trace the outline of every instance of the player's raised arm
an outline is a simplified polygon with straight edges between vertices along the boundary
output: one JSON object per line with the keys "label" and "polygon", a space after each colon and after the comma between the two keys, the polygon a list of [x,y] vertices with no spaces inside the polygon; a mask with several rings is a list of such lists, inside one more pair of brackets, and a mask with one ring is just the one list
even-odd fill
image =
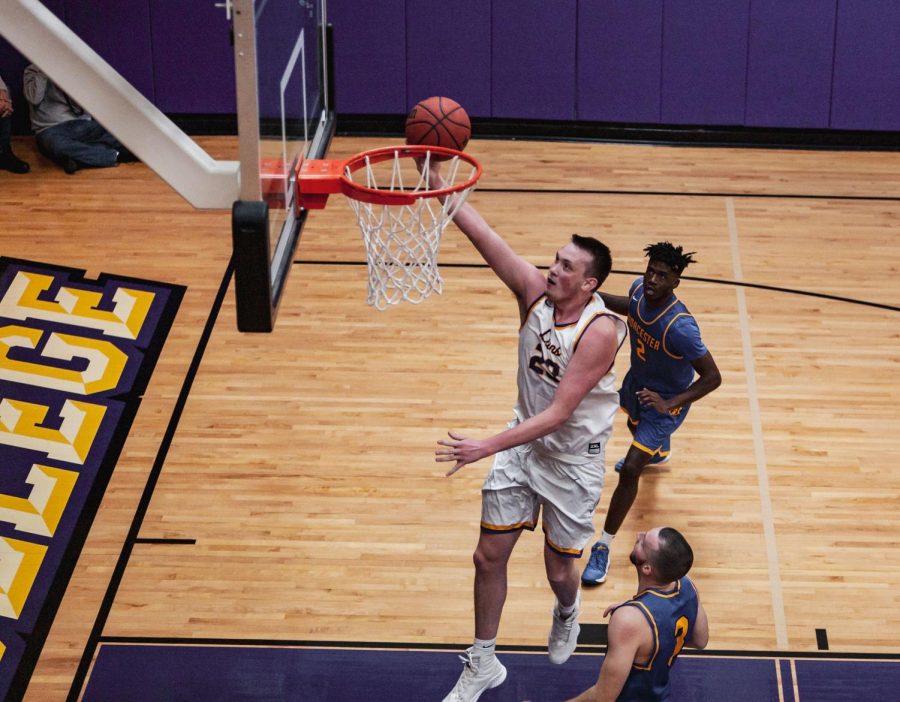
{"label": "player's raised arm", "polygon": [[[529,304],[545,290],[545,277],[538,268],[517,254],[497,232],[493,230],[484,218],[468,201],[457,211],[453,221],[472,243],[495,273],[516,296],[520,301],[520,306]],[[439,173],[440,164],[432,161],[429,176],[430,186],[434,188],[444,187],[444,182]]]}

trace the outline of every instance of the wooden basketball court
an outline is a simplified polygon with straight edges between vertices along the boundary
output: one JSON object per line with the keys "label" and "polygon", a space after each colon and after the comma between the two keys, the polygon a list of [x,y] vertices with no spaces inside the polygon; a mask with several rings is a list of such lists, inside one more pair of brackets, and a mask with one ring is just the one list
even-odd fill
{"label": "wooden basketball court", "polygon": [[[472,552],[477,535],[485,460],[448,479],[433,458],[435,443],[449,429],[480,436],[502,429],[514,405],[517,319],[514,300],[452,224],[441,245],[444,295],[382,312],[366,307],[365,255],[353,215],[338,195],[306,223],[273,334],[237,333],[231,272],[230,212],[194,210],[141,163],[65,176],[20,139],[15,150],[34,167],[26,177],[0,173],[0,253],[7,257],[186,286],[184,297],[34,669],[25,700],[78,698],[90,676],[89,664],[103,642],[310,644],[465,647],[472,638]],[[471,201],[522,256],[545,267],[572,232],[598,236],[614,251],[614,272],[603,288],[623,293],[644,268],[643,246],[668,239],[698,253],[679,288],[723,374],[723,387],[697,404],[673,441],[673,461],[644,475],[637,500],[615,544],[609,582],[585,593],[584,622],[601,624],[604,607],[631,595],[636,580],[627,558],[636,531],[665,523],[684,532],[696,551],[694,576],[709,614],[712,651],[867,654],[896,658],[900,650],[899,450],[893,438],[900,424],[895,396],[900,385],[900,241],[900,171],[893,153],[706,148],[475,139],[468,148],[486,171]],[[553,597],[544,581],[541,534],[524,534],[510,565],[510,589],[498,642],[520,647],[545,646]],[[597,527],[616,483],[611,466],[630,442],[622,417],[607,453],[608,472]],[[391,140],[337,137],[329,154],[343,157]],[[215,158],[236,158],[236,138],[210,138],[199,141]],[[629,367],[627,349],[616,360],[619,379]]]}

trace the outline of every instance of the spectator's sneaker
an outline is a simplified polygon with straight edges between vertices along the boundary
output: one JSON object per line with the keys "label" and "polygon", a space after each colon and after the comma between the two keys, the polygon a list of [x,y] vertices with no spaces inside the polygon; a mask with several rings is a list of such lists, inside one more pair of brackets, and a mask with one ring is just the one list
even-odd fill
{"label": "spectator's sneaker", "polygon": [[605,543],[598,542],[593,545],[589,559],[581,577],[582,584],[590,586],[602,584],[606,580],[609,566],[609,548]]}
{"label": "spectator's sneaker", "polygon": [[[658,454],[653,456],[648,462],[647,465],[660,465],[669,462],[672,456],[671,450],[669,453],[663,456]],[[615,465],[615,470],[618,474],[621,470],[624,465],[625,458],[621,458]]]}
{"label": "spectator's sneaker", "polygon": [[578,619],[580,613],[581,595],[580,589],[576,599],[574,611],[565,620],[561,617],[558,610],[559,606],[558,600],[552,612],[552,624],[548,640],[548,652],[551,663],[558,664],[564,663],[575,650],[580,630]]}
{"label": "spectator's sneaker", "polygon": [[481,657],[473,656],[473,648],[469,647],[464,655],[458,656],[464,665],[463,671],[451,692],[444,698],[443,702],[476,702],[485,690],[499,686],[505,681],[507,674],[506,669],[494,655]]}
{"label": "spectator's sneaker", "polygon": [[66,174],[70,175],[74,174],[78,171],[79,167],[78,163],[74,159],[69,157],[64,160],[62,164],[63,169]]}

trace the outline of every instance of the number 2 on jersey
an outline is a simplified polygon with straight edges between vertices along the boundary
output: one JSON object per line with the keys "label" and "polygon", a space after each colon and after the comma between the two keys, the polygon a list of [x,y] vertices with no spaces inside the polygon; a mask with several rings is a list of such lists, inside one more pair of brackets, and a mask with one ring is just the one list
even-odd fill
{"label": "number 2 on jersey", "polygon": [[641,361],[646,362],[645,350],[645,346],[642,340],[636,338],[634,339],[635,345],[634,349],[636,354],[640,359]]}

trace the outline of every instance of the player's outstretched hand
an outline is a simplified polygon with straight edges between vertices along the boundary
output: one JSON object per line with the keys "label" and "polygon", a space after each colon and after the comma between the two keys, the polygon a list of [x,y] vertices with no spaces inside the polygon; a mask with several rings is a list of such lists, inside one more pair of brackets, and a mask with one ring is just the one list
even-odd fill
{"label": "player's outstretched hand", "polygon": [[435,462],[455,462],[454,466],[445,474],[448,478],[465,465],[479,460],[487,455],[482,447],[482,442],[452,432],[448,432],[449,439],[441,439],[437,442],[442,448],[435,449]]}

